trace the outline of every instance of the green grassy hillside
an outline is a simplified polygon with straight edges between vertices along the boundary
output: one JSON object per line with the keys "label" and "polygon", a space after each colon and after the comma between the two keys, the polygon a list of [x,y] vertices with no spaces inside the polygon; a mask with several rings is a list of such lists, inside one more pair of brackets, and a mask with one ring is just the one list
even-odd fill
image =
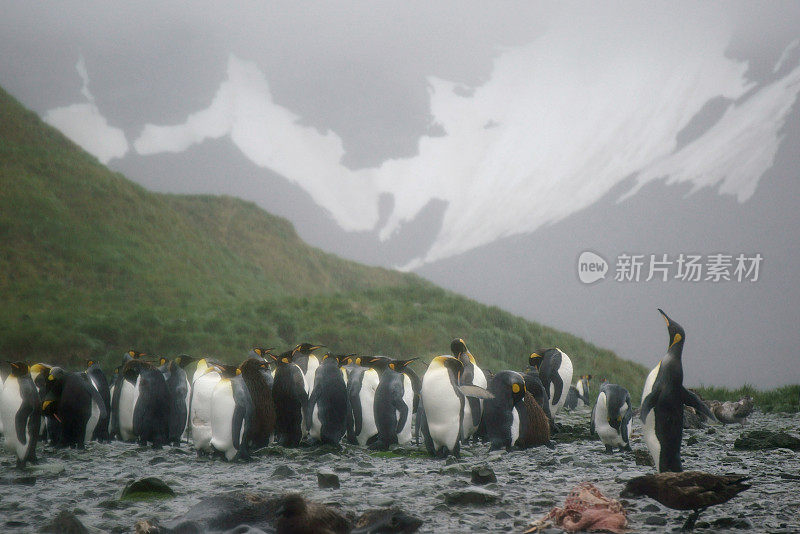
{"label": "green grassy hillside", "polygon": [[272,216],[250,203],[227,197],[165,195],[150,192],[107,169],[0,89],[0,302],[0,358],[21,358],[77,365],[85,357],[99,358],[110,367],[128,347],[168,356],[183,352],[239,361],[254,344],[282,348],[302,340],[325,344],[335,350],[424,357],[447,352],[452,337],[463,337],[484,368],[522,368],[533,349],[557,345],[573,358],[576,374],[591,373],[625,385],[637,399],[647,370],[579,339],[442,290],[416,276],[352,263],[304,244],[288,221]]}

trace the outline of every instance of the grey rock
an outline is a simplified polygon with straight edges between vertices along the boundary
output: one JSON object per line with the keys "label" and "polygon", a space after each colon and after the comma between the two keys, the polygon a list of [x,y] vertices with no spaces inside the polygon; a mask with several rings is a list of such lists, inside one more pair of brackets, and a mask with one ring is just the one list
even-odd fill
{"label": "grey rock", "polygon": [[323,489],[332,489],[330,488],[338,489],[340,485],[339,477],[334,472],[327,470],[321,470],[317,472],[317,476],[318,486]]}
{"label": "grey rock", "polygon": [[128,483],[123,490],[121,498],[128,500],[144,500],[156,498],[169,498],[175,496],[175,492],[167,484],[157,477],[148,477]]}
{"label": "grey rock", "polygon": [[500,499],[500,495],[496,492],[476,486],[469,486],[461,490],[446,492],[444,495],[445,502],[450,505],[484,505],[497,503]]}
{"label": "grey rock", "polygon": [[471,475],[471,482],[476,485],[482,485],[498,481],[495,473],[490,467],[486,466],[477,466],[472,468]]}
{"label": "grey rock", "polygon": [[41,528],[40,532],[47,533],[70,534],[89,534],[88,530],[74,514],[66,510],[58,513],[53,520],[42,527]]}
{"label": "grey rock", "polygon": [[662,516],[652,515],[645,518],[644,522],[648,525],[659,526],[665,526],[667,523],[667,519]]}
{"label": "grey rock", "polygon": [[290,467],[286,465],[278,465],[274,470],[270,478],[284,479],[297,477],[296,471]]}
{"label": "grey rock", "polygon": [[794,451],[800,451],[800,439],[785,432],[777,432],[766,430],[755,430],[742,433],[740,437],[735,440],[734,445],[734,449],[751,450],[766,450],[784,448]]}

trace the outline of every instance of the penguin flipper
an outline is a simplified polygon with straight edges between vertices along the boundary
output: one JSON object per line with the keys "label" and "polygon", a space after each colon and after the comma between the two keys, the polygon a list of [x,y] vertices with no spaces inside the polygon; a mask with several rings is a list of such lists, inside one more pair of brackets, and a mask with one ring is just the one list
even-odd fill
{"label": "penguin flipper", "polygon": [[557,405],[562,395],[563,385],[563,381],[561,377],[557,372],[553,372],[550,381],[554,387],[554,393],[552,401],[551,401],[553,405]]}
{"label": "penguin flipper", "polygon": [[471,417],[473,425],[477,427],[480,423],[481,415],[481,409],[480,400],[471,396],[466,399],[469,404],[471,411]]}
{"label": "penguin flipper", "polygon": [[238,404],[234,409],[232,417],[232,440],[234,448],[238,450],[241,448],[242,440],[240,440],[242,428],[244,421],[245,409]]}
{"label": "penguin flipper", "polygon": [[29,402],[23,402],[16,414],[15,419],[15,426],[17,437],[19,443],[25,445],[27,441],[26,429],[28,420],[33,412],[33,406],[31,406]]}
{"label": "penguin flipper", "polygon": [[644,422],[649,412],[653,409],[660,390],[655,388],[645,397],[642,403],[640,411],[640,418],[642,422]]}
{"label": "penguin flipper", "polygon": [[[307,410],[309,414],[313,414],[314,407],[320,396],[320,387],[316,387],[312,392],[308,400],[308,406]],[[306,430],[310,430],[312,426],[312,417],[306,417],[305,422]]]}
{"label": "penguin flipper", "polygon": [[712,421],[716,419],[711,411],[705,403],[700,398],[697,394],[683,387],[682,390],[682,400],[683,404],[695,408],[699,412],[703,413],[706,417],[711,419]]}
{"label": "penguin flipper", "polygon": [[465,385],[467,384],[458,386],[458,388],[463,395],[470,398],[483,399],[491,399],[495,398],[493,394],[484,388],[479,386],[473,385]]}
{"label": "penguin flipper", "polygon": [[420,400],[421,382],[419,377],[410,367],[406,367],[403,372],[410,379],[414,393],[413,400],[413,406],[412,413],[417,413]]}
{"label": "penguin flipper", "polygon": [[409,415],[408,407],[403,400],[402,396],[402,392],[396,392],[393,396],[392,403],[393,407],[399,412],[398,419],[398,423],[396,429],[396,434],[399,434],[403,429],[405,425]]}
{"label": "penguin flipper", "polygon": [[594,422],[595,417],[595,413],[596,405],[592,407],[590,419],[590,436],[594,435],[595,433],[595,420]]}
{"label": "penguin flipper", "polygon": [[420,430],[422,423],[423,419],[425,419],[425,415],[424,406],[423,402],[420,400],[417,410],[417,417],[415,423],[415,431],[416,445],[419,446],[420,442],[419,443]]}
{"label": "penguin flipper", "polygon": [[632,417],[632,411],[629,407],[629,409],[620,424],[620,428],[621,436],[623,440],[626,444],[629,444],[628,425]]}
{"label": "penguin flipper", "polygon": [[360,399],[356,397],[356,402],[351,402],[353,417],[354,435],[357,436],[361,434],[362,428],[362,409]]}

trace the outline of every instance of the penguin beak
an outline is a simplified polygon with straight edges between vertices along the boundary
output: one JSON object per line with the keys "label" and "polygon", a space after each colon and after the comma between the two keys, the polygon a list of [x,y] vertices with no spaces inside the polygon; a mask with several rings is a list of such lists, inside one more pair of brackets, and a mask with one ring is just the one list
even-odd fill
{"label": "penguin beak", "polygon": [[658,310],[664,318],[668,326],[670,324],[670,320],[669,318],[662,309],[658,308]]}

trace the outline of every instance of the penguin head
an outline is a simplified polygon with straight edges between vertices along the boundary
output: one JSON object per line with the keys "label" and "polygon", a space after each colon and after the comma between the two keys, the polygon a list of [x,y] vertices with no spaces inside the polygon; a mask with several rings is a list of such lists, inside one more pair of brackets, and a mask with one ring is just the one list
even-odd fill
{"label": "penguin head", "polygon": [[418,358],[413,358],[405,360],[390,360],[388,364],[388,368],[401,374],[409,364],[414,361],[418,360]]}
{"label": "penguin head", "polygon": [[685,331],[679,324],[669,318],[663,310],[659,308],[658,310],[662,315],[667,323],[669,339],[669,343],[668,350],[679,356],[685,339]]}
{"label": "penguin head", "polygon": [[272,355],[271,351],[275,349],[273,348],[254,347],[252,350],[253,354],[254,353],[258,356],[266,360],[268,357],[272,356]]}
{"label": "penguin head", "polygon": [[343,354],[338,356],[339,360],[339,365],[342,366],[355,364],[357,356],[354,352],[350,354]]}
{"label": "penguin head", "polygon": [[365,366],[380,372],[384,370],[389,367],[390,362],[395,361],[385,356],[373,356],[369,357],[362,358],[362,362],[361,365]]}
{"label": "penguin head", "polygon": [[22,361],[19,361],[10,363],[11,369],[11,376],[20,377],[27,375],[30,371],[29,367],[27,363]]}
{"label": "penguin head", "polygon": [[92,359],[87,359],[86,362],[86,368],[88,369],[92,367],[94,365],[98,363],[96,360]]}
{"label": "penguin head", "polygon": [[540,350],[531,354],[529,358],[529,365],[536,368],[538,370],[543,360],[543,356],[542,355],[544,351]]}
{"label": "penguin head", "polygon": [[175,358],[175,362],[179,367],[184,368],[188,365],[196,361],[197,359],[189,355],[185,354],[181,354]]}
{"label": "penguin head", "polygon": [[140,359],[144,356],[146,356],[146,353],[140,352],[132,349],[127,352],[127,356],[130,358],[135,359]]}
{"label": "penguin head", "polygon": [[323,345],[315,345],[308,343],[301,343],[296,345],[292,351],[293,355],[294,354],[298,353],[307,355],[320,348],[326,347]]}
{"label": "penguin head", "polygon": [[450,346],[451,354],[456,357],[457,357],[464,353],[469,352],[464,341],[462,338],[457,338],[452,340]]}
{"label": "penguin head", "polygon": [[160,366],[164,366],[168,363],[168,359],[166,357],[162,356],[160,358],[159,356],[158,365]]}
{"label": "penguin head", "polygon": [[218,369],[218,371],[223,378],[229,379],[241,374],[241,370],[238,366],[230,364],[214,364]]}
{"label": "penguin head", "polygon": [[506,391],[510,396],[512,400],[512,404],[515,404],[523,399],[526,392],[525,379],[520,373],[513,371],[501,371],[494,375],[493,381],[499,381],[501,386],[500,390]]}
{"label": "penguin head", "polygon": [[287,364],[291,363],[295,354],[295,350],[290,350],[282,353],[276,357],[270,353],[271,356],[275,359],[278,364]]}

